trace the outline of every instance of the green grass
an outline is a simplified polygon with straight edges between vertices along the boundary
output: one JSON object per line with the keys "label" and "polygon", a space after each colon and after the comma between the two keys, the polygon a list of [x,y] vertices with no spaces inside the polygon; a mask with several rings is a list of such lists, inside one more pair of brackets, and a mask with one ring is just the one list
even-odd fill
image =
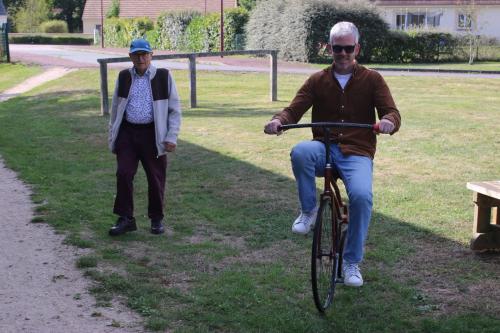
{"label": "green grass", "polygon": [[[478,61],[470,65],[466,62],[458,63],[417,63],[395,64],[376,64],[378,63],[362,64],[369,68],[400,69],[421,69],[444,70],[455,70],[478,71],[500,71],[500,62],[496,62]],[[313,64],[314,67],[321,69],[331,64]]]}
{"label": "green grass", "polygon": [[452,70],[489,71],[500,71],[500,62],[474,62],[471,66],[467,63],[442,63],[420,64],[413,63],[411,64],[368,64],[367,67],[374,68],[402,68],[429,69]]}
{"label": "green grass", "polygon": [[42,72],[42,68],[38,67],[29,67],[21,65],[15,64],[0,63],[0,71],[1,75],[0,82],[0,93],[22,82],[29,77]]}
{"label": "green grass", "polygon": [[[401,132],[392,137],[380,136],[375,169],[375,207],[363,270],[366,284],[362,289],[339,288],[335,305],[324,317],[317,314],[312,301],[309,278],[309,258],[311,239],[290,235],[290,225],[298,211],[295,186],[289,163],[289,150],[296,142],[311,138],[307,130],[291,131],[279,137],[265,136],[262,131],[264,123],[287,104],[306,77],[302,75],[280,75],[279,80],[279,102],[269,103],[267,74],[198,72],[198,109],[184,109],[183,125],[177,152],[169,156],[168,183],[166,208],[167,234],[159,237],[150,234],[146,211],[147,192],[144,174],[141,169],[136,178],[136,214],[139,231],[116,238],[107,237],[107,231],[116,218],[111,213],[115,188],[115,159],[107,149],[107,118],[100,117],[98,70],[80,70],[0,105],[0,151],[8,166],[34,188],[33,200],[42,204],[36,211],[56,229],[68,234],[67,243],[92,249],[92,254],[80,259],[77,264],[96,282],[93,291],[100,306],[109,306],[113,296],[126,297],[129,306],[143,316],[145,327],[152,330],[182,332],[498,332],[500,257],[473,254],[468,249],[473,217],[472,194],[464,187],[467,181],[498,179],[500,140],[498,134],[500,119],[500,81],[492,79],[397,77],[386,78],[404,118]],[[174,71],[184,106],[188,105],[187,72]]]}

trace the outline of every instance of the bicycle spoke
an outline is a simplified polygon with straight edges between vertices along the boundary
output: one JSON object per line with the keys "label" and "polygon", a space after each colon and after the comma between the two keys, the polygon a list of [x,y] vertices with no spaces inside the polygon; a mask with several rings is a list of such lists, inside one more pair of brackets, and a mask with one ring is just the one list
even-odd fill
{"label": "bicycle spoke", "polygon": [[330,200],[324,200],[321,204],[318,213],[318,218],[316,224],[313,242],[313,246],[311,266],[312,282],[314,300],[317,308],[322,312],[329,307],[333,299],[336,281],[335,277],[337,272],[338,255],[334,252],[335,246],[334,241],[332,217],[332,208]]}

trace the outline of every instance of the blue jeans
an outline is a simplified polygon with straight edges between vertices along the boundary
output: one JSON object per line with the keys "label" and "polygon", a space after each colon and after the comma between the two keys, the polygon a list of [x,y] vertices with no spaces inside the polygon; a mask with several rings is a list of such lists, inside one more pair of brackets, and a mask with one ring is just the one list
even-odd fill
{"label": "blue jeans", "polygon": [[[331,161],[341,177],[345,185],[349,199],[349,224],[344,253],[344,260],[348,263],[358,263],[362,261],[365,241],[367,237],[373,204],[372,183],[373,160],[367,157],[354,155],[343,155],[336,143],[330,146]],[[315,176],[324,177],[325,153],[325,145],[318,141],[302,141],[292,149],[291,155],[292,167],[297,183],[301,208],[304,213],[311,212],[316,206],[316,191]]]}

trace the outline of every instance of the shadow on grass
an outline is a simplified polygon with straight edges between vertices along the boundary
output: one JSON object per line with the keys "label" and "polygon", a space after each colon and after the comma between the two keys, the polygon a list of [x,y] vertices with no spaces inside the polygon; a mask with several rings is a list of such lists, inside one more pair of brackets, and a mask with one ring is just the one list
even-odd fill
{"label": "shadow on grass", "polygon": [[[179,141],[178,153],[170,156],[166,216],[170,231],[166,237],[154,237],[148,233],[148,221],[143,215],[146,211],[146,186],[142,171],[137,175],[136,192],[139,231],[116,239],[108,239],[106,232],[113,220],[111,213],[114,191],[114,156],[108,152],[106,139],[107,119],[97,115],[98,98],[94,90],[43,94],[32,97],[21,97],[0,104],[0,151],[9,166],[18,172],[25,181],[34,186],[36,200],[45,201],[44,218],[61,231],[67,232],[75,244],[85,242],[94,248],[98,269],[89,268],[86,272],[97,281],[95,293],[100,301],[114,294],[126,296],[130,306],[145,317],[147,327],[154,330],[177,329],[181,331],[294,332],[356,331],[365,332],[441,332],[474,331],[493,332],[500,322],[495,316],[500,299],[492,286],[497,285],[500,262],[495,256],[475,256],[463,245],[397,219],[374,212],[364,270],[366,285],[360,289],[339,288],[335,305],[325,317],[318,316],[311,298],[309,279],[309,251],[311,239],[290,235],[290,225],[297,211],[295,184],[290,178],[186,141]],[[205,112],[189,111],[187,117],[205,117]],[[93,111],[96,117],[81,117],[82,112]],[[25,133],[28,124],[30,141],[18,133]],[[236,112],[221,110],[228,117],[236,116]],[[288,161],[288,154],[279,158]]]}

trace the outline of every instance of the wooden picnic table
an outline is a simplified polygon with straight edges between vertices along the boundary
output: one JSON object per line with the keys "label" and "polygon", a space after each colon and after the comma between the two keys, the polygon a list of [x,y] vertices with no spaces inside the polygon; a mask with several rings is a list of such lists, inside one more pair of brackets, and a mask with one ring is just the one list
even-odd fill
{"label": "wooden picnic table", "polygon": [[473,191],[474,213],[473,236],[470,245],[471,249],[477,251],[500,250],[500,181],[484,181],[482,182],[467,182],[467,188]]}

